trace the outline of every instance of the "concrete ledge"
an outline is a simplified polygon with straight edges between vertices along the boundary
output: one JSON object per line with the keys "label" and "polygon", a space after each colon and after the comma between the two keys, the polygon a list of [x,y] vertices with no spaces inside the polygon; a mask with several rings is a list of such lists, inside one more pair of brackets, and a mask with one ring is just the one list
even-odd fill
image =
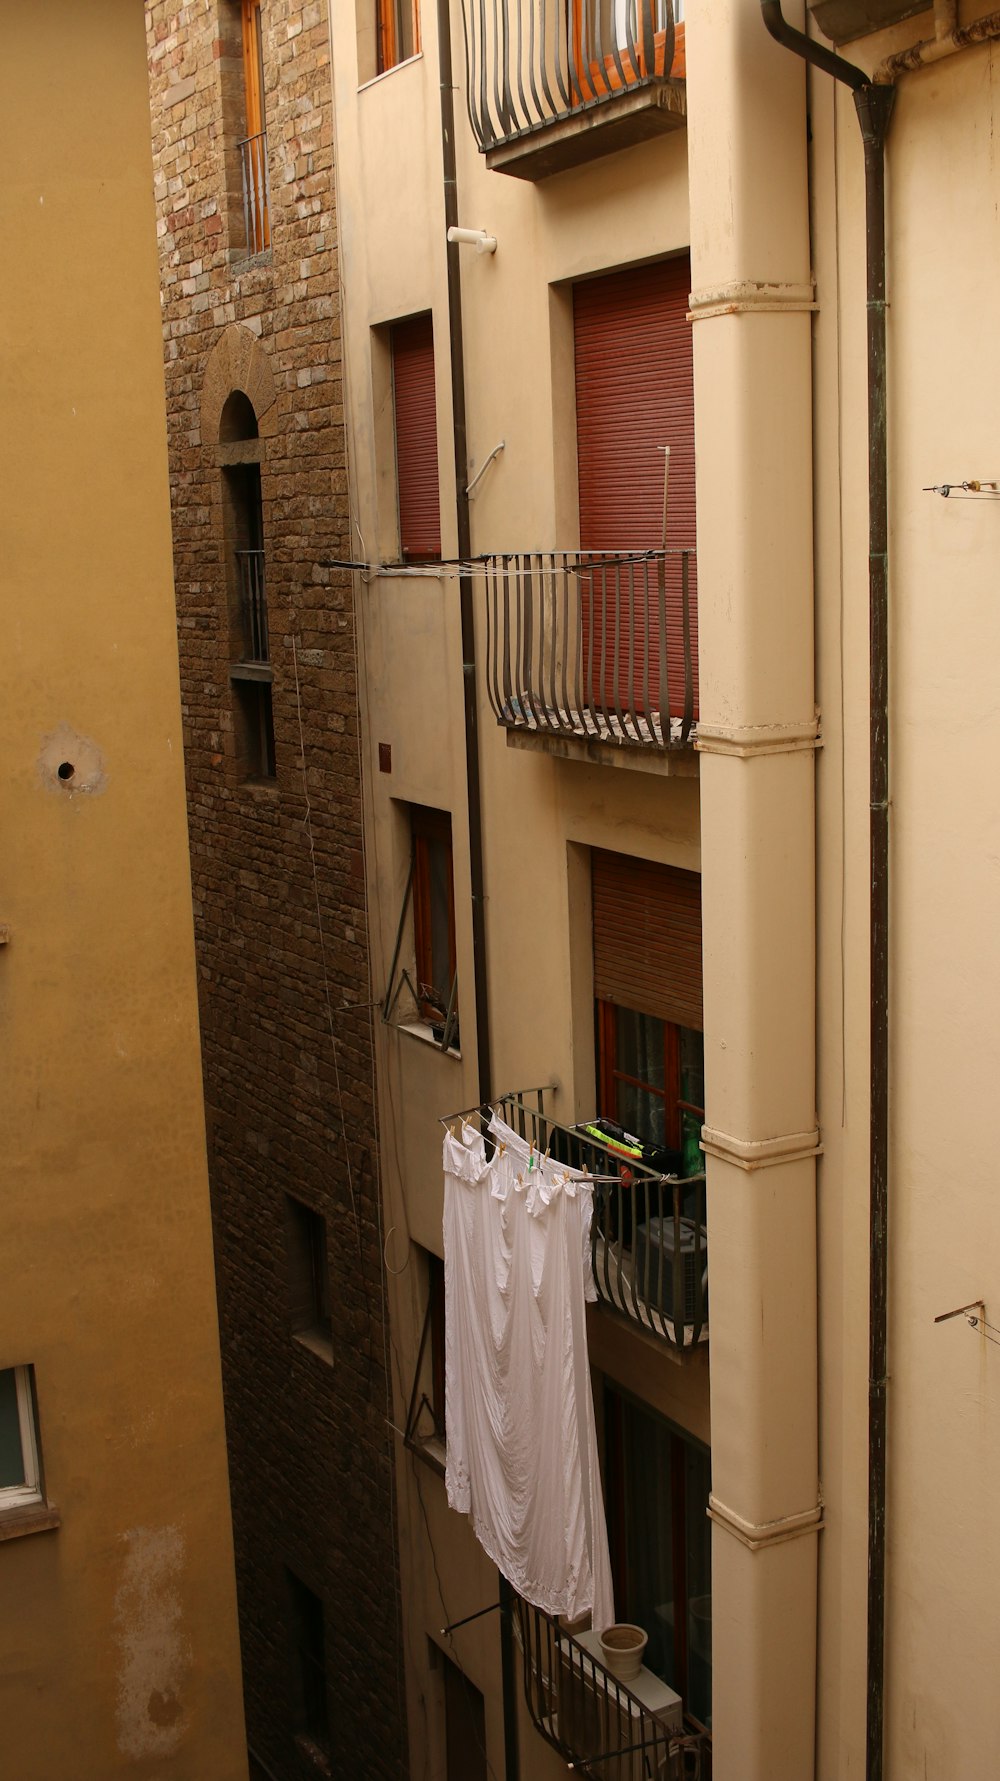
{"label": "concrete ledge", "polygon": [[530,730],[506,729],[507,747],[546,753],[555,757],[600,766],[630,769],[661,776],[698,778],[699,762],[693,747],[664,748],[620,745],[608,742]]}
{"label": "concrete ledge", "polygon": [[569,115],[544,124],[486,152],[487,168],[532,181],[539,181],[559,172],[664,133],[686,127],[686,82],[663,78],[595,101]]}

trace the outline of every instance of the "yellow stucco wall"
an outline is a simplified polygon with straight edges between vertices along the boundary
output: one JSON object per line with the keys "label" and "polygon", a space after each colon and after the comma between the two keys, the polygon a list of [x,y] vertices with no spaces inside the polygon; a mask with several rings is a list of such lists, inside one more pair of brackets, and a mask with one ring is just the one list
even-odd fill
{"label": "yellow stucco wall", "polygon": [[0,358],[0,583],[7,653],[0,716],[0,916],[12,933],[0,956],[4,1081],[0,1366],[34,1365],[46,1494],[62,1518],[58,1529],[0,1542],[0,1770],[13,1781],[105,1781],[139,1773],[180,1781],[239,1781],[246,1773],[201,1090],[184,800],[143,15],[130,0],[23,7],[5,1],[2,10],[0,230],[5,247]]}

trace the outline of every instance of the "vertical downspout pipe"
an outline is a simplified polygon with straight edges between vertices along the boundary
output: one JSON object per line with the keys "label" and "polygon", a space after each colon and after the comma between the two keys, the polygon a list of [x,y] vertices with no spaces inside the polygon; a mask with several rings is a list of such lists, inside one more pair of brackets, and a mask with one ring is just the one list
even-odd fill
{"label": "vertical downspout pipe", "polygon": [[896,92],[891,84],[875,84],[869,76],[786,23],[779,0],[762,0],[763,22],[774,39],[813,66],[851,86],[862,135],[865,166],[866,227],[869,534],[870,745],[870,1163],[869,1402],[866,1781],[882,1781],[884,1763],[887,1417],[889,942],[888,573],[886,326],[885,142]]}
{"label": "vertical downspout pipe", "polygon": [[[486,1103],[493,1093],[485,923],[485,887],[473,589],[470,575],[460,572],[459,580],[468,815],[479,1103]],[[458,241],[446,242],[447,284],[458,556],[463,566],[471,558],[471,528],[468,490],[468,458],[460,254]],[[446,235],[459,224],[454,97],[449,0],[437,0],[437,10],[444,203]],[[513,1633],[513,1590],[502,1572],[499,1576],[500,1625],[505,1781],[519,1781],[516,1664]]]}

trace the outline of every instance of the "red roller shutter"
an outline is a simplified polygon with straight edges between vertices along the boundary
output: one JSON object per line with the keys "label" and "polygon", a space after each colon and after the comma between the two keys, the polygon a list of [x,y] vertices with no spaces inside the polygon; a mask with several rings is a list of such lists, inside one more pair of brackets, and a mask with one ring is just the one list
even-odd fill
{"label": "red roller shutter", "polygon": [[391,331],[400,543],[402,557],[410,559],[439,559],[441,552],[433,336],[432,317],[428,314],[395,325]]}
{"label": "red roller shutter", "polygon": [[[686,318],[690,285],[690,264],[687,255],[580,283],[574,287],[574,312],[580,531],[581,549],[630,553],[662,546],[664,447],[670,447],[668,548],[695,550],[696,537],[692,328]],[[603,686],[605,701],[641,692],[644,656],[649,654],[650,704],[659,703],[659,624],[654,572],[641,582],[639,609],[644,609],[633,639],[633,689],[620,683],[628,661],[628,639],[619,633],[619,688]],[[684,689],[680,569],[672,560],[667,569],[667,658],[670,714],[681,714]],[[697,690],[696,565],[692,557],[690,584],[691,637]],[[609,616],[604,627],[605,682],[610,676],[615,622]]]}
{"label": "red roller shutter", "polygon": [[699,1031],[703,1029],[702,988],[701,885],[699,874],[623,855],[594,850],[592,858],[595,997]]}

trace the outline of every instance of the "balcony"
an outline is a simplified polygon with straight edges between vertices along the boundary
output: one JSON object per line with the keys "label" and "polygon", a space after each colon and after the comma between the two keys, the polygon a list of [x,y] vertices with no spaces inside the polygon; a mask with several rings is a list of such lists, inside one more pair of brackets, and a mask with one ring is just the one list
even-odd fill
{"label": "balcony", "polygon": [[685,755],[687,771],[696,767],[691,746],[697,713],[697,624],[694,551],[661,550],[632,555],[535,551],[492,555],[483,559],[487,616],[487,691],[494,714],[511,739],[546,743],[551,751],[608,760],[613,764],[645,764],[629,757],[636,751],[659,751],[661,771],[678,766],[677,754]]}
{"label": "balcony", "polygon": [[523,1137],[564,1164],[594,1176],[595,1186],[591,1235],[593,1270],[599,1299],[603,1304],[681,1354],[708,1340],[708,1267],[705,1174],[682,1179],[658,1173],[655,1168],[621,1153],[578,1128],[563,1127],[518,1095],[509,1095],[499,1105],[500,1116]]}
{"label": "balcony", "polygon": [[643,1670],[630,1686],[618,1680],[598,1658],[596,1633],[572,1635],[543,1611],[518,1599],[515,1609],[517,1636],[522,1650],[526,1701],[535,1728],[575,1771],[596,1781],[711,1781],[711,1738],[704,1730],[685,1724],[680,1698],[649,1671]]}
{"label": "balcony", "polygon": [[463,0],[468,110],[473,132],[490,169],[537,181],[569,167],[686,125],[683,24],[676,24],[671,0]]}

